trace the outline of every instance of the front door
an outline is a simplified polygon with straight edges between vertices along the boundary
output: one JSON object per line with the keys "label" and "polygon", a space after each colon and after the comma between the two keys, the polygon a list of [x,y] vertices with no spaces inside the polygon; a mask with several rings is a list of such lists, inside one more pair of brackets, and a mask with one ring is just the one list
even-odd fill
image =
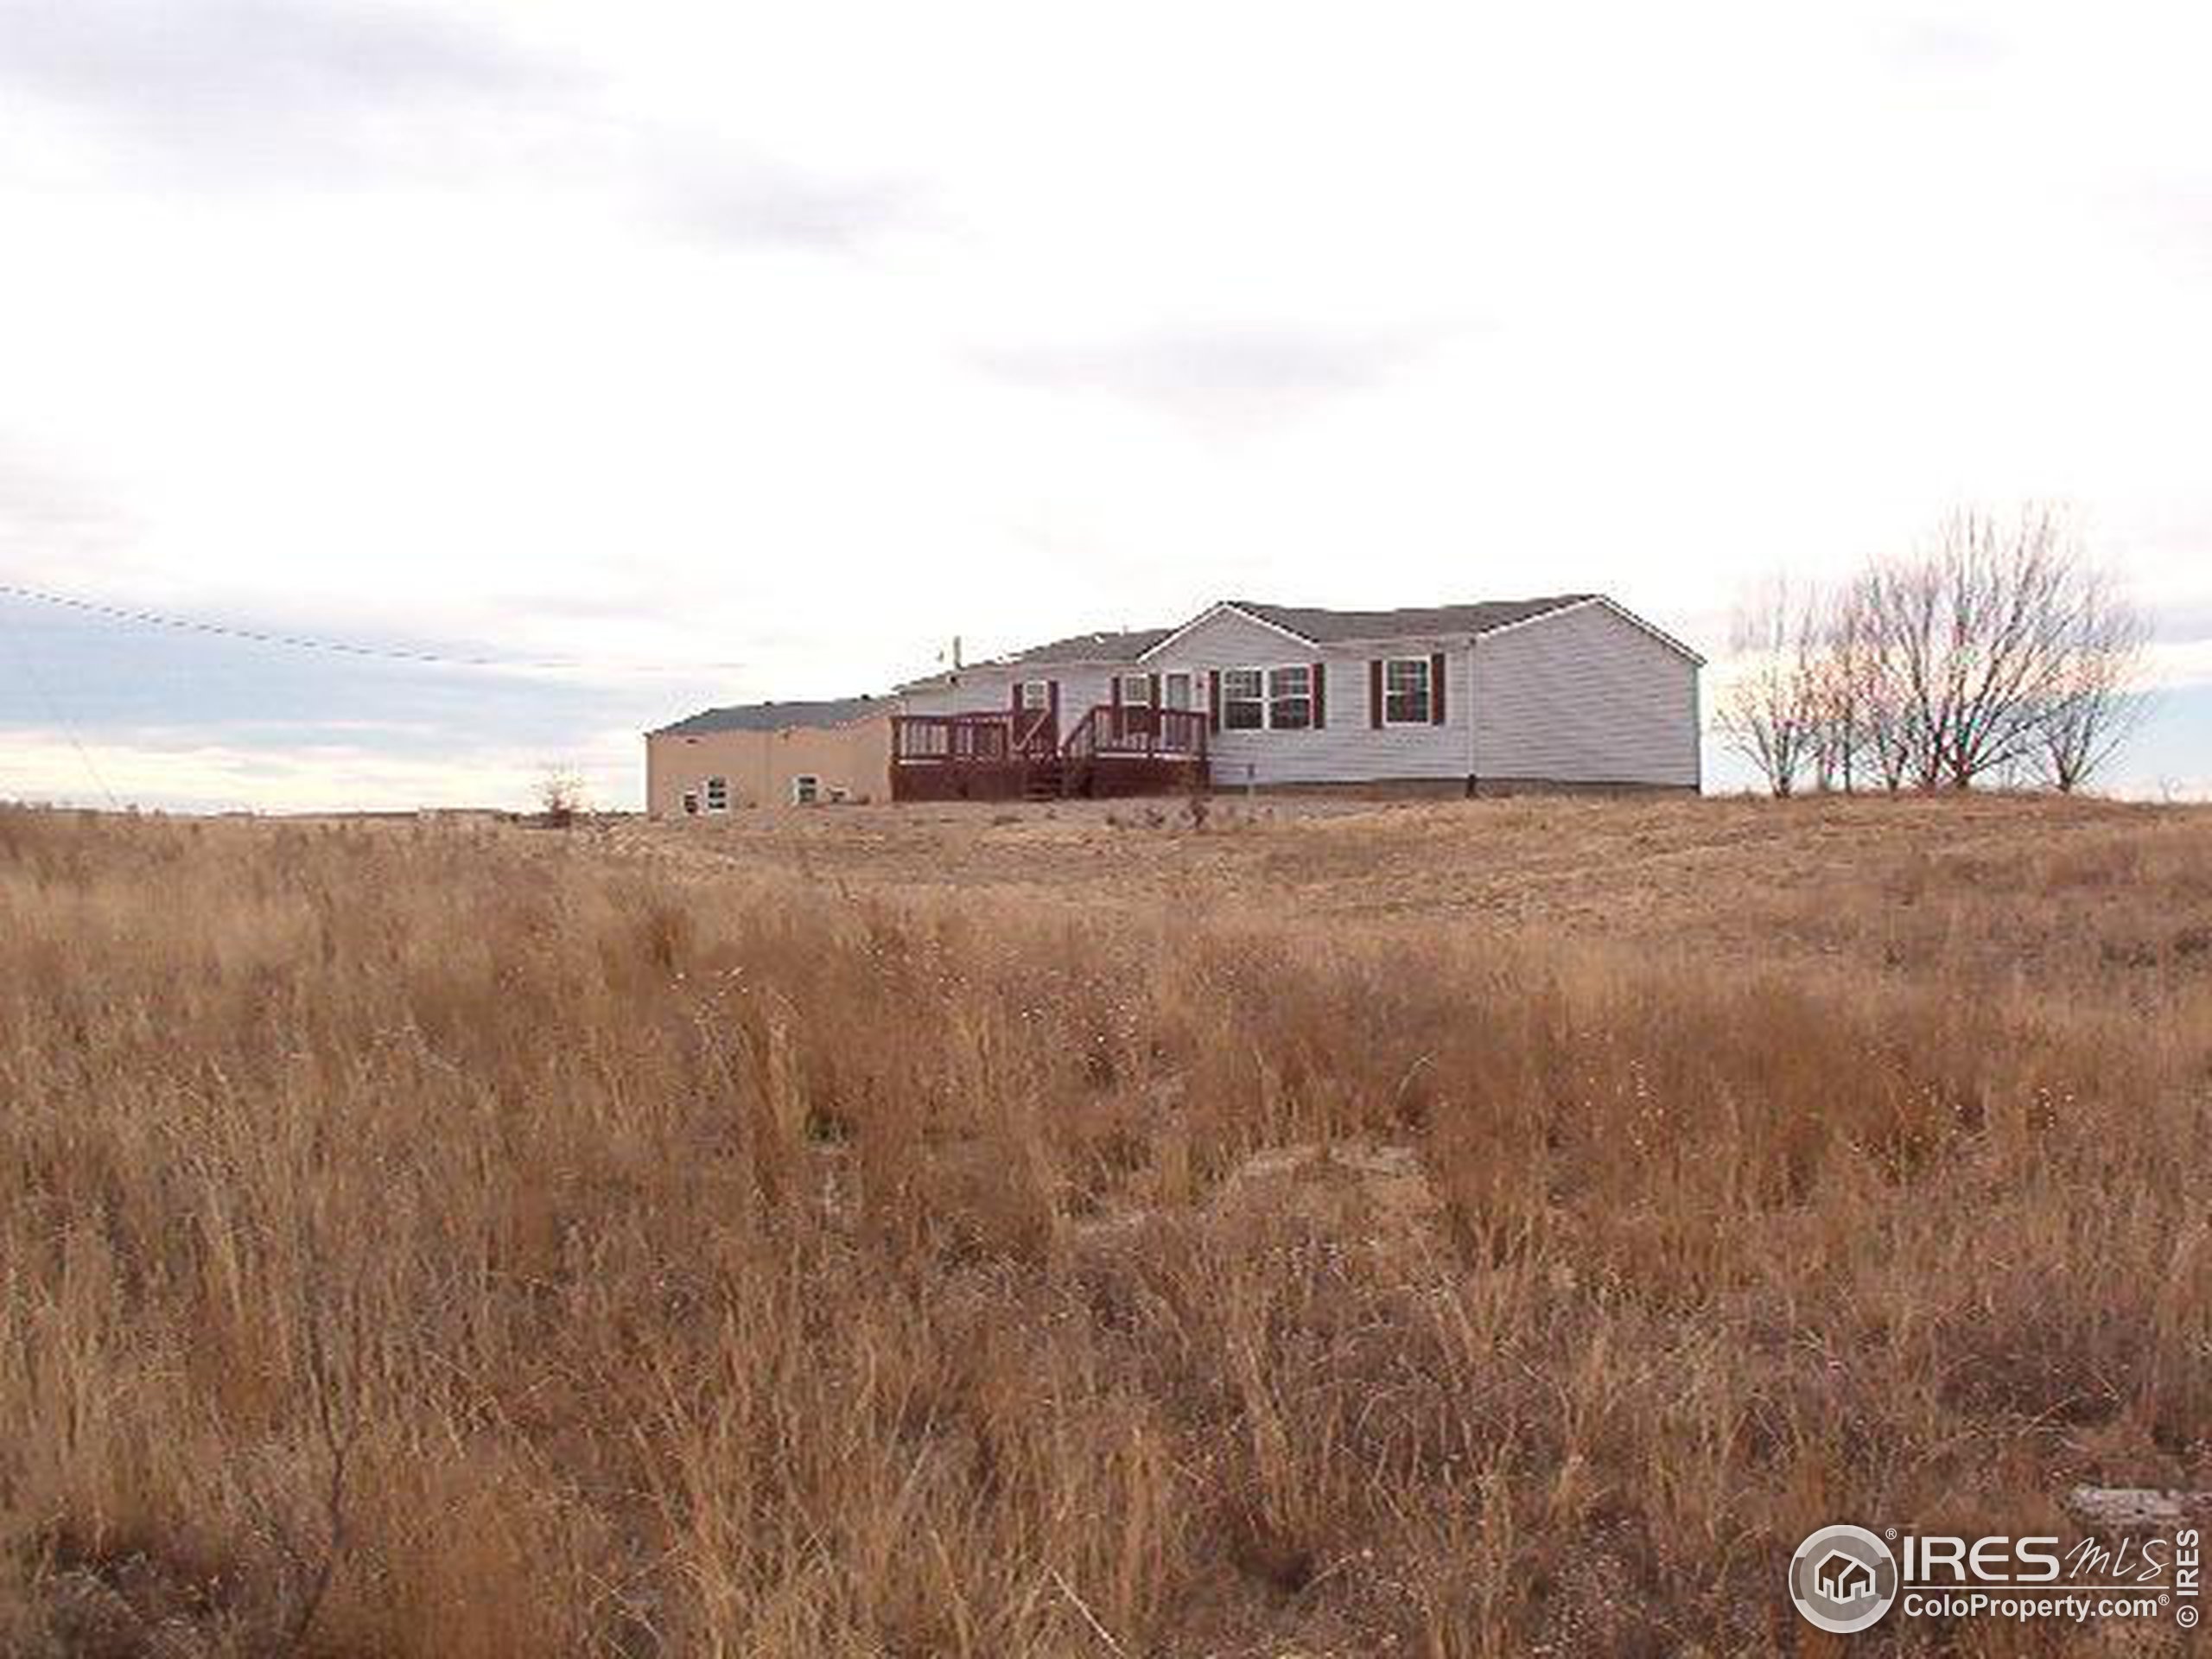
{"label": "front door", "polygon": [[1017,753],[1047,752],[1058,748],[1057,699],[1053,683],[1045,680],[1031,680],[1018,683],[1015,694],[1013,744]]}
{"label": "front door", "polygon": [[[1195,676],[1191,671],[1171,671],[1161,676],[1161,698],[1164,709],[1185,715],[1194,710]],[[1161,721],[1159,736],[1161,747],[1179,751],[1194,747],[1190,721],[1182,718]]]}

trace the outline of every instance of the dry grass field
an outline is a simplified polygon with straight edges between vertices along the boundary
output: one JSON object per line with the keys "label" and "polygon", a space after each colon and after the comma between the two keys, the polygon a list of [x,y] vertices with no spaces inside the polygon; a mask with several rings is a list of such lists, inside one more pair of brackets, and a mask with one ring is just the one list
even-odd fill
{"label": "dry grass field", "polygon": [[[1983,798],[1969,800],[1260,805],[842,810],[563,833],[467,826],[166,822],[0,812],[0,1654],[59,1656],[1305,1656],[1827,1652],[1783,1594],[1789,1551],[1821,1522],[2055,1532],[2073,1483],[2212,1486],[2212,811]],[[1857,1643],[1870,1651],[2136,1652],[2117,1630],[1891,1621]]]}

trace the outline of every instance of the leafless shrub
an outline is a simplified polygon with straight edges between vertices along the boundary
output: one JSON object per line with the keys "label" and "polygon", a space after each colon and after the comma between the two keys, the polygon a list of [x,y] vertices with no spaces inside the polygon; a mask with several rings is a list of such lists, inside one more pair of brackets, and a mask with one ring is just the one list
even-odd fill
{"label": "leafless shrub", "polygon": [[554,828],[569,828],[588,810],[588,793],[582,776],[573,766],[554,762],[544,768],[537,790],[543,824]]}

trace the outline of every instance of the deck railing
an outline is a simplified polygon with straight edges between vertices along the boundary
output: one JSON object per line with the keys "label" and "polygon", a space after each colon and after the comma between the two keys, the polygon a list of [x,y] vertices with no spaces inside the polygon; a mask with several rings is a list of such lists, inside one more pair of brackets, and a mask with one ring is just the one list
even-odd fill
{"label": "deck railing", "polygon": [[1203,712],[1126,704],[1094,706],[1082,717],[1062,746],[1062,754],[1071,760],[1090,760],[1100,756],[1116,756],[1204,759],[1207,751],[1209,717]]}
{"label": "deck railing", "polygon": [[1053,718],[1048,710],[974,712],[946,715],[908,715],[893,716],[892,759],[894,764],[968,763],[988,764],[1049,757],[1058,751]]}

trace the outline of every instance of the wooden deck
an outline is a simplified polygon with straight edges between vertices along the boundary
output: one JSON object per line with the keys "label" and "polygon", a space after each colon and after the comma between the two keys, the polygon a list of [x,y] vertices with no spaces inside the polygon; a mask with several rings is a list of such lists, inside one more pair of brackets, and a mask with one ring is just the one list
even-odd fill
{"label": "wooden deck", "polygon": [[1054,710],[1014,710],[939,715],[899,715],[893,718],[891,793],[896,801],[1091,798],[1180,792],[1205,789],[1209,782],[1208,716],[1200,711],[1099,704],[1090,709],[1062,736]]}

